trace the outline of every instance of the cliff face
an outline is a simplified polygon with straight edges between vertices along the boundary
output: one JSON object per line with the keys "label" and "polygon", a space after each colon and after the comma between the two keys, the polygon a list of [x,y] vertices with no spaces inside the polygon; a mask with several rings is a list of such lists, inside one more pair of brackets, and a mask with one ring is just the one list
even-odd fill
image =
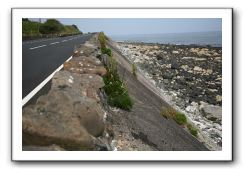
{"label": "cliff face", "polygon": [[103,66],[99,59],[96,58],[100,51],[97,45],[96,35],[83,45],[76,47],[73,57],[69,62],[64,63],[64,69],[56,73],[52,79],[52,85],[50,91],[45,95],[38,98],[35,104],[26,106],[23,110],[22,128],[23,136],[23,150],[99,150],[104,148],[104,146],[96,137],[101,136],[104,131],[104,124],[103,120],[104,112],[100,103],[100,98],[98,94],[104,85],[103,80],[101,76],[105,74],[106,70]]}

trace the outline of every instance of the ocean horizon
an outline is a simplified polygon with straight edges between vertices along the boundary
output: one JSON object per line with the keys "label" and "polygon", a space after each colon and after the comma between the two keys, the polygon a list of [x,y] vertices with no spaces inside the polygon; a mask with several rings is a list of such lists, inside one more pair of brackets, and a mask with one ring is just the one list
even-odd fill
{"label": "ocean horizon", "polygon": [[174,33],[154,34],[142,34],[114,35],[110,35],[111,38],[116,41],[121,42],[137,42],[154,43],[165,44],[186,45],[197,45],[204,46],[209,45],[215,47],[222,47],[222,31],[212,31],[210,32],[196,32],[178,33]]}

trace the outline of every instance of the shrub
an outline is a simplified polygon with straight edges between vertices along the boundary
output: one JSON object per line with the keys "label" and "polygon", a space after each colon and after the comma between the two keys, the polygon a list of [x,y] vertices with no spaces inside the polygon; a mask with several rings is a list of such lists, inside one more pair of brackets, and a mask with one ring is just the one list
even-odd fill
{"label": "shrub", "polygon": [[179,113],[177,112],[174,118],[174,119],[179,125],[183,125],[187,123],[187,119],[185,115],[186,114]]}
{"label": "shrub", "polygon": [[101,49],[106,48],[106,38],[104,33],[102,32],[100,32],[98,36],[98,39],[100,43],[101,47]]}
{"label": "shrub", "polygon": [[41,23],[29,21],[28,19],[23,19],[22,24],[22,31],[23,35],[29,36],[38,35],[39,33],[39,28],[41,25]]}
{"label": "shrub", "polygon": [[132,74],[136,77],[137,77],[136,70],[137,72],[137,68],[135,64],[133,62],[132,67]]}
{"label": "shrub", "polygon": [[176,123],[180,125],[184,125],[185,126],[186,124],[189,131],[193,136],[197,137],[198,133],[198,130],[191,125],[192,124],[187,123],[187,119],[185,115],[185,114],[177,112],[175,109],[171,108],[167,108],[166,110],[161,111],[161,115],[166,118],[169,119],[173,119]]}
{"label": "shrub", "polygon": [[106,48],[101,48],[101,51],[103,54],[107,54],[108,56],[112,56],[112,52],[111,49],[104,47]]}
{"label": "shrub", "polygon": [[123,82],[120,78],[117,71],[117,65],[116,60],[112,57],[112,53],[111,49],[107,48],[106,47],[106,37],[103,32],[100,32],[98,36],[98,39],[100,43],[101,47],[101,52],[104,54],[106,54],[111,57],[109,57],[109,63],[106,68],[107,70],[107,72],[105,76],[103,76],[103,79],[105,84],[104,88],[105,92],[108,96],[108,104],[125,110],[131,110],[133,105],[133,102],[129,95],[127,90]]}
{"label": "shrub", "polygon": [[58,33],[65,29],[64,27],[58,20],[54,19],[48,19],[45,23],[40,26],[40,33],[45,34],[53,34]]}
{"label": "shrub", "polygon": [[119,76],[116,72],[112,72],[110,71],[103,77],[105,85],[104,88],[105,91],[108,96],[108,101],[109,105],[113,106],[126,110],[131,110],[131,109],[133,105],[132,99],[129,96],[128,92],[124,86],[124,85],[123,81],[119,78]]}
{"label": "shrub", "polygon": [[167,119],[173,119],[175,116],[177,112],[175,109],[171,108],[167,108],[166,110],[161,111],[161,115]]}
{"label": "shrub", "polygon": [[198,133],[198,130],[195,128],[190,124],[188,124],[187,127],[189,131],[193,136],[197,137]]}
{"label": "shrub", "polygon": [[126,110],[131,110],[133,105],[133,102],[129,95],[127,90],[123,82],[120,78],[117,72],[117,64],[114,58],[112,57],[110,57],[109,62],[110,62],[108,67],[107,68],[107,73],[103,78],[105,84],[104,89],[105,91],[108,96],[108,101],[109,105],[113,106]]}
{"label": "shrub", "polygon": [[59,33],[62,35],[71,35],[81,33],[79,29],[78,28],[73,26],[74,25],[64,25],[64,29]]}
{"label": "shrub", "polygon": [[127,91],[125,92],[123,93],[125,94],[115,96],[113,97],[109,97],[109,100],[108,101],[111,106],[113,106],[121,108],[121,109],[130,111],[132,109],[133,103],[130,97],[129,96]]}
{"label": "shrub", "polygon": [[175,109],[171,108],[167,108],[166,110],[161,111],[161,115],[166,118],[168,119],[172,119],[178,123],[179,125],[183,125],[187,123],[187,121],[186,116],[182,113],[177,112]]}

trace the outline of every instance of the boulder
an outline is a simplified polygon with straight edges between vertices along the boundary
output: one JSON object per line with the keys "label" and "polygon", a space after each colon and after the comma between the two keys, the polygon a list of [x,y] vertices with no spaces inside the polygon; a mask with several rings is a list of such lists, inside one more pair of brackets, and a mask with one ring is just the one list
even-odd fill
{"label": "boulder", "polygon": [[81,45],[79,49],[80,53],[81,53],[86,56],[94,56],[96,57],[98,50],[99,52],[98,46],[95,46],[97,45],[90,43],[88,40],[85,44]]}
{"label": "boulder", "polygon": [[[166,70],[166,71],[162,73],[162,77],[165,79],[171,79],[177,75],[177,72],[173,70]],[[154,68],[154,70],[155,70],[155,69]]]}
{"label": "boulder", "polygon": [[193,68],[194,72],[202,72],[204,70],[200,67],[196,66]]}
{"label": "boulder", "polygon": [[187,71],[189,68],[189,66],[187,65],[182,65],[181,68],[185,71]]}
{"label": "boulder", "polygon": [[181,85],[186,85],[186,81],[184,77],[182,76],[181,76],[175,80],[177,81],[176,82]]}
{"label": "boulder", "polygon": [[199,107],[203,115],[208,119],[213,120],[211,121],[216,121],[221,122],[222,120],[222,107],[209,104],[201,101],[200,103],[200,107]]}
{"label": "boulder", "polygon": [[78,95],[71,87],[65,86],[57,90],[50,90],[48,94],[40,97],[37,101],[35,105],[26,106],[23,110],[22,123],[23,141],[23,145],[33,145],[46,146],[54,144],[60,145],[67,150],[90,150],[94,148],[94,141],[93,137],[98,136],[102,134],[104,129],[103,118],[103,112],[99,104],[93,99],[86,97]]}
{"label": "boulder", "polygon": [[186,107],[186,111],[194,114],[199,115],[199,107],[198,103],[194,102],[190,102],[192,103],[190,105]]}
{"label": "boulder", "polygon": [[98,95],[99,89],[103,87],[104,85],[104,83],[102,77],[94,74],[84,74],[78,75],[80,74],[71,73],[67,71],[58,71],[54,76],[52,80],[52,84],[51,89],[55,90],[59,90],[66,87],[70,87],[79,95],[88,97],[93,99],[99,102],[100,99],[99,99]]}
{"label": "boulder", "polygon": [[216,95],[216,102],[222,102],[222,96],[220,95]]}
{"label": "boulder", "polygon": [[47,95],[39,97],[34,105],[29,105],[23,109],[22,123],[23,141],[23,145],[49,146],[53,144],[58,145],[67,150],[93,150],[97,147],[94,138],[101,135],[104,130],[103,115],[103,111],[100,105],[100,100],[98,95],[99,89],[104,86],[103,80],[100,76],[93,74],[78,74],[65,71],[59,71],[53,76],[51,88]]}
{"label": "boulder", "polygon": [[171,63],[171,69],[178,69],[180,66],[180,64],[176,61],[173,60]]}
{"label": "boulder", "polygon": [[102,54],[101,56],[101,60],[104,65],[107,66],[109,65],[109,56],[106,54]]}
{"label": "boulder", "polygon": [[172,54],[179,54],[179,51],[172,51]]}

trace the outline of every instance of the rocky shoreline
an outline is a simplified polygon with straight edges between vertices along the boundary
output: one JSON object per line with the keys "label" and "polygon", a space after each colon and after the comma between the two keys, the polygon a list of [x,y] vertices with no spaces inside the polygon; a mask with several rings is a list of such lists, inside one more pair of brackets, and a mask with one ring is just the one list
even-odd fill
{"label": "rocky shoreline", "polygon": [[222,150],[222,70],[222,49],[219,47],[188,45],[155,44],[139,43],[119,43],[119,48],[122,54],[132,63],[136,64],[138,71],[141,71],[148,79],[152,83],[165,95],[165,98],[168,103],[180,111],[186,114],[188,118],[198,129],[200,133],[198,139],[205,143],[208,148],[212,150]]}

